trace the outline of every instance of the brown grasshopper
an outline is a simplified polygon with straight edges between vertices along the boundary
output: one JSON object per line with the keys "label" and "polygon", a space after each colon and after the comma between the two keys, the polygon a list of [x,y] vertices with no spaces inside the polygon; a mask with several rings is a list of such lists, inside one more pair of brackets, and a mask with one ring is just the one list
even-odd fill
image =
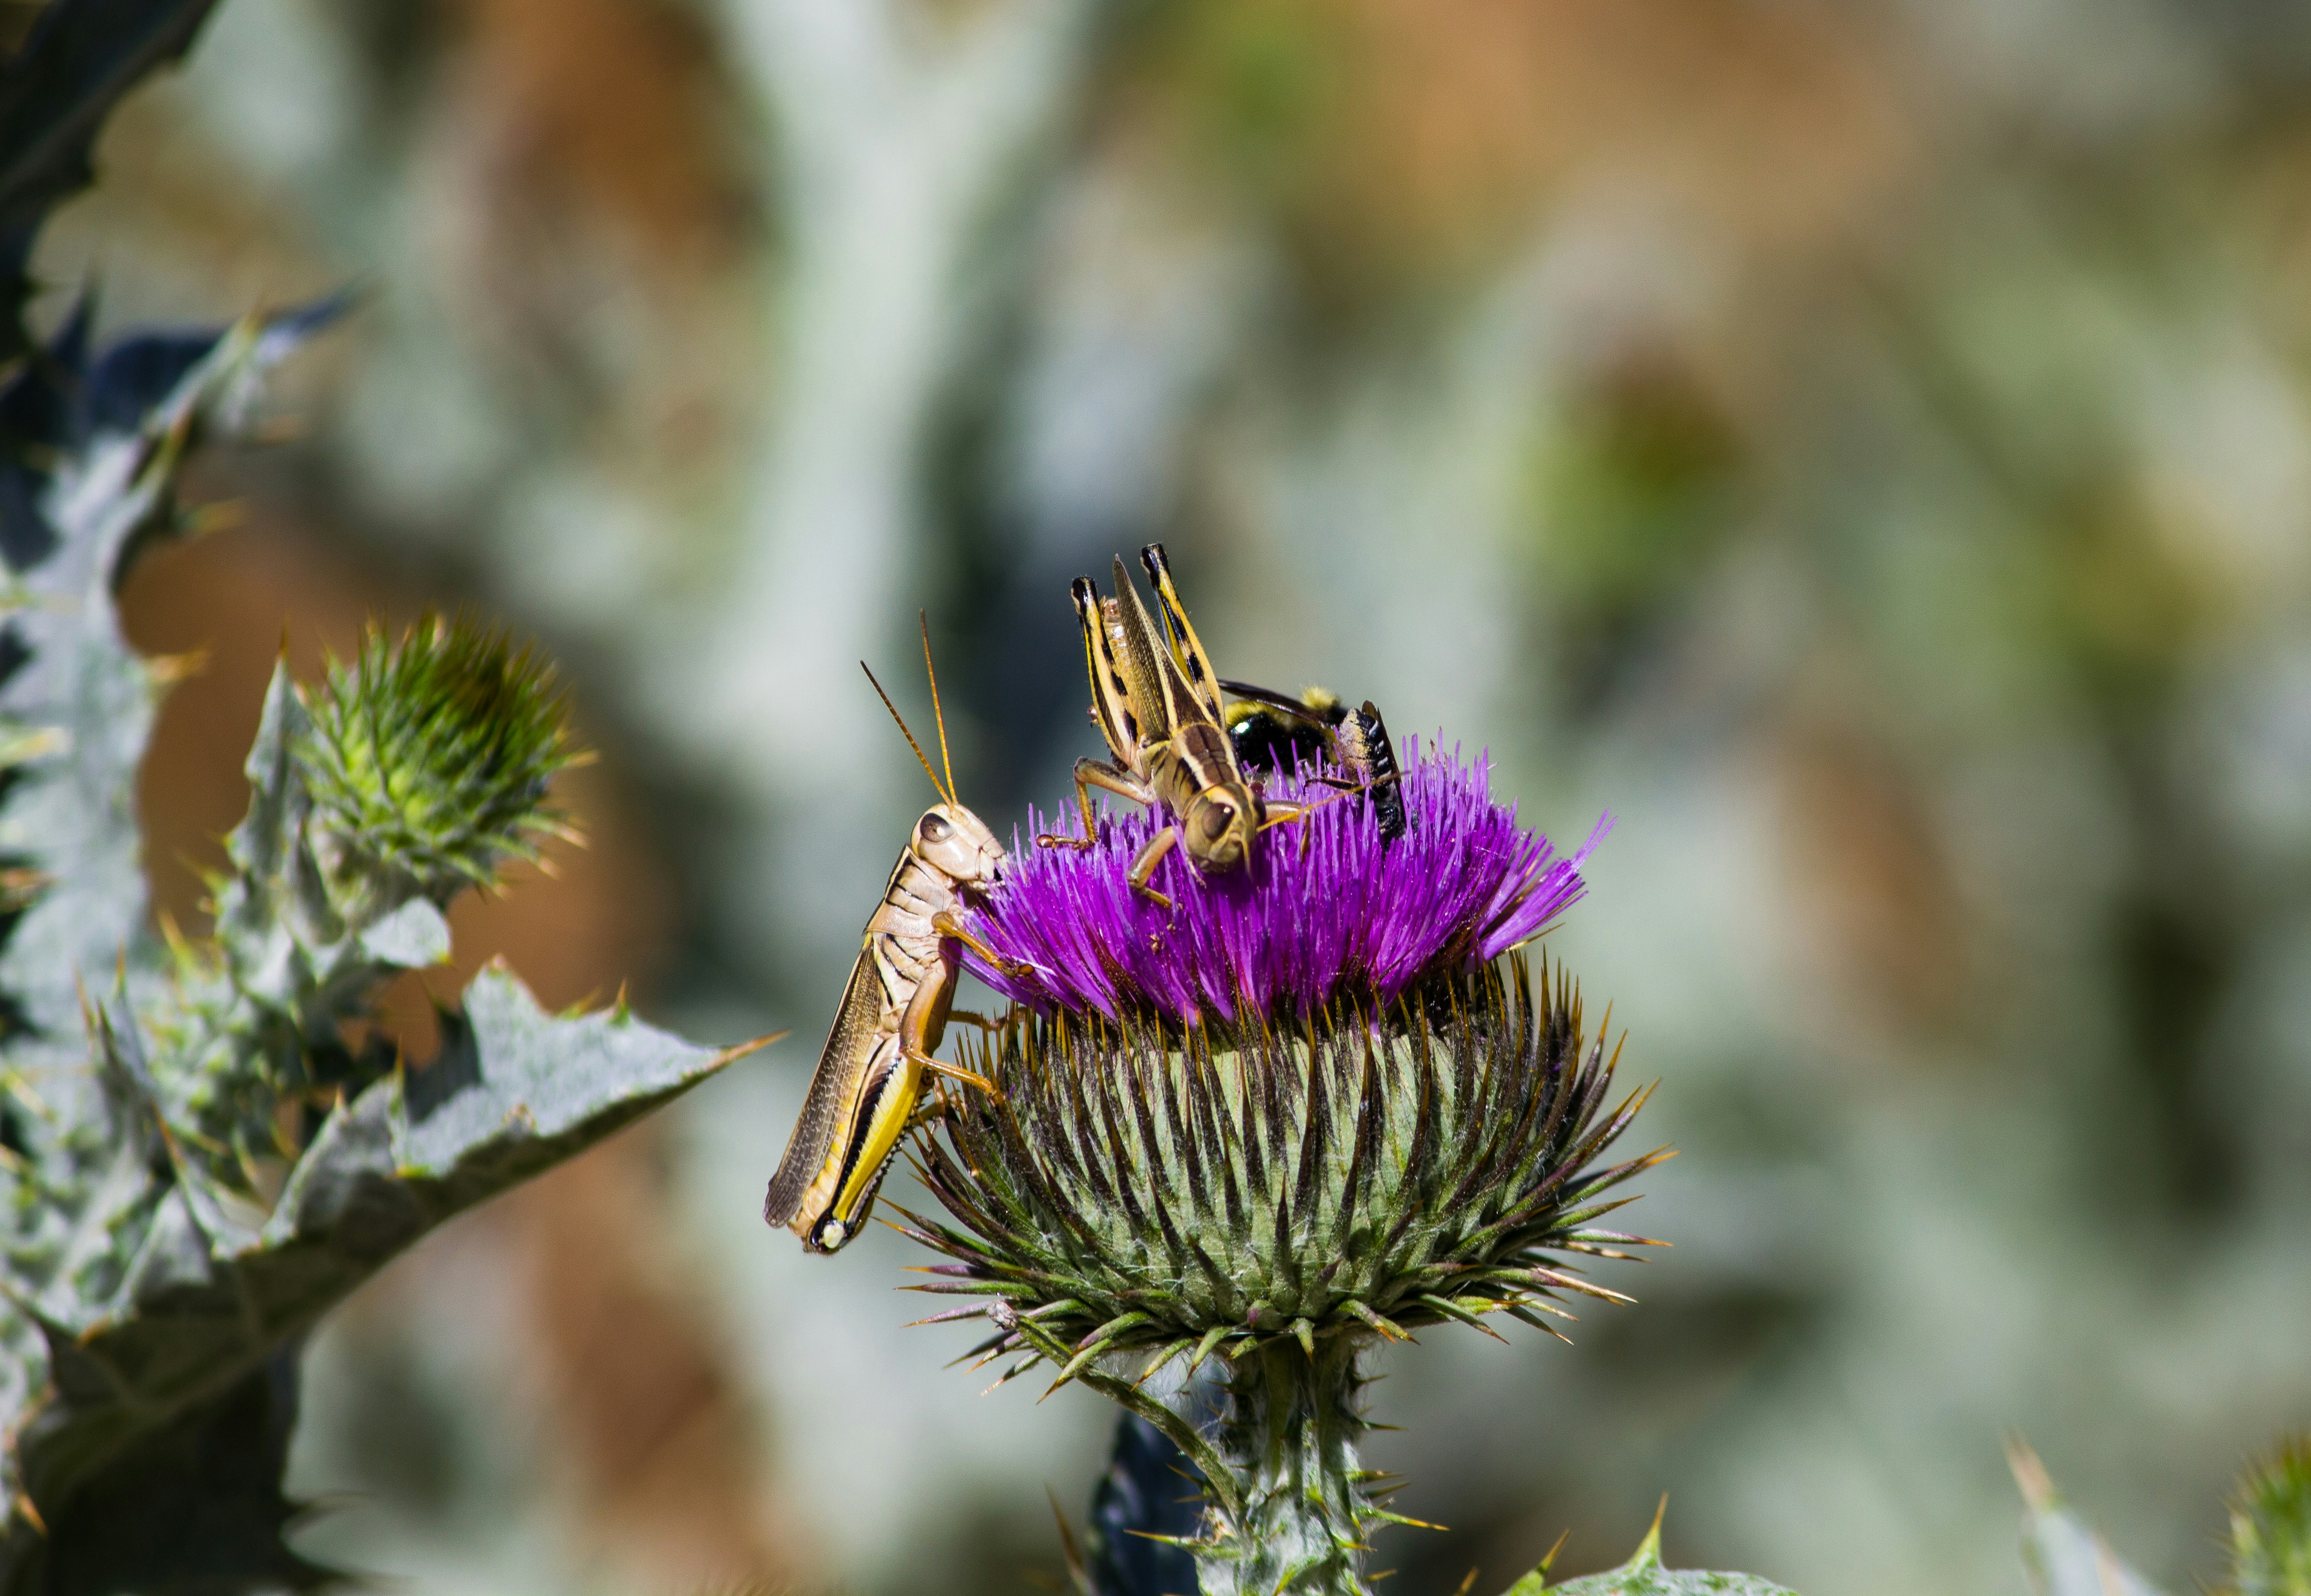
{"label": "brown grasshopper", "polygon": [[764,1219],[791,1229],[811,1252],[834,1253],[863,1228],[903,1134],[917,1121],[927,1074],[946,1077],[992,1093],[986,1078],[933,1057],[948,1023],[961,948],[966,945],[989,963],[1024,972],[1025,968],[993,953],[967,928],[960,910],[990,885],[1007,857],[990,828],[955,798],[926,624],[924,643],[946,778],[944,785],[870,670],[867,673],[943,799],[918,819],[866,929],[835,1021],[820,1055],[802,1111],[765,1199]]}
{"label": "brown grasshopper", "polygon": [[1077,578],[1070,589],[1082,627],[1093,695],[1092,714],[1112,754],[1112,763],[1085,758],[1075,764],[1075,782],[1085,828],[1081,838],[1042,835],[1042,846],[1091,847],[1096,824],[1089,790],[1095,786],[1142,805],[1162,804],[1175,818],[1141,850],[1129,870],[1131,887],[1167,909],[1171,898],[1149,885],[1156,868],[1175,845],[1183,845],[1191,861],[1203,872],[1222,873],[1243,865],[1260,830],[1301,817],[1306,805],[1266,801],[1241,772],[1224,722],[1218,679],[1179,601],[1161,544],[1149,544],[1140,552],[1165,616],[1162,642],[1120,556],[1112,563],[1115,597],[1103,599],[1092,578]]}

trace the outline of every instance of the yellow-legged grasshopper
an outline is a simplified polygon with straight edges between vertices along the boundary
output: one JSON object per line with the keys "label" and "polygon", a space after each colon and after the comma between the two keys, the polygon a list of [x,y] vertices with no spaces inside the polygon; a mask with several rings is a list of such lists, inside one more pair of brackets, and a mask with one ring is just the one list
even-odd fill
{"label": "yellow-legged grasshopper", "polygon": [[1149,884],[1156,868],[1175,845],[1182,845],[1199,869],[1217,873],[1239,868],[1248,859],[1260,830],[1300,817],[1305,805],[1266,801],[1239,770],[1225,725],[1217,678],[1175,592],[1161,544],[1149,544],[1140,551],[1164,610],[1165,636],[1161,641],[1120,556],[1113,561],[1114,597],[1103,599],[1091,578],[1078,578],[1070,587],[1084,635],[1095,720],[1113,761],[1077,760],[1074,779],[1085,828],[1083,837],[1041,836],[1042,846],[1090,847],[1096,824],[1089,791],[1094,785],[1142,805],[1163,805],[1175,818],[1141,850],[1129,872],[1132,888],[1168,909],[1172,900]]}
{"label": "yellow-legged grasshopper", "polygon": [[862,945],[791,1138],[766,1195],[764,1219],[794,1231],[808,1252],[832,1254],[863,1228],[902,1136],[915,1122],[928,1074],[942,1075],[991,1092],[984,1077],[933,1058],[947,1024],[963,946],[993,964],[1014,968],[972,933],[960,911],[991,885],[1007,855],[985,823],[955,798],[926,624],[924,643],[946,777],[944,786],[878,682],[874,684],[943,799],[918,819],[862,937]]}

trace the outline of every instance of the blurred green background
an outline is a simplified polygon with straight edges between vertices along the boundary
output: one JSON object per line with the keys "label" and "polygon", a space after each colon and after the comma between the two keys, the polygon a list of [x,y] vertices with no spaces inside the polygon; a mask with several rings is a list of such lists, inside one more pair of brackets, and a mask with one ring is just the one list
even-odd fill
{"label": "blurred green background", "polygon": [[318,1337],[292,1483],[332,1504],[303,1544],[421,1596],[736,1589],[1011,1592],[1061,1566],[1044,1487],[1079,1516],[1110,1422],[1101,1400],[940,1369],[970,1335],[915,1329],[895,1236],[808,1260],[757,1212],[863,921],[926,786],[853,664],[865,656],[915,713],[914,611],[930,612],[964,797],[1007,833],[1092,746],[1066,579],[1163,536],[1212,650],[1233,675],[1379,699],[1394,728],[1488,746],[1522,815],[1569,843],[1607,807],[1620,822],[1551,949],[1628,1031],[1627,1075],[1662,1083],[1642,1131],[1681,1148],[1632,1215],[1676,1250],[1609,1277],[1643,1304],[1585,1314],[1574,1347],[1443,1330],[1387,1361],[1377,1461],[1410,1475],[1400,1510],[1452,1527],[1384,1543],[1400,1592],[1497,1591],[1571,1527],[1561,1572],[1618,1562],[1668,1490],[1671,1562],[1749,1568],[1814,1593],[2020,1592],[2010,1433],[2170,1590],[2214,1572],[2224,1483],[2311,1401],[2311,9],[2248,0],[224,0],[189,64],[129,100],[100,148],[102,179],[43,239],[48,281],[95,275],[106,325],[222,318],[353,281],[367,307],[292,374],[302,436],[203,465],[222,530],[140,566],[126,604],[142,644],[204,659],[167,706],[144,794],[162,903],[193,920],[274,652],[348,647],[362,616],[469,604],[537,633],[562,659],[598,763],[570,785],[593,845],[460,920],[461,953],[502,952],[550,1001],[615,990],[694,1034],[796,1033],[666,1117],[445,1233],[389,1270]]}

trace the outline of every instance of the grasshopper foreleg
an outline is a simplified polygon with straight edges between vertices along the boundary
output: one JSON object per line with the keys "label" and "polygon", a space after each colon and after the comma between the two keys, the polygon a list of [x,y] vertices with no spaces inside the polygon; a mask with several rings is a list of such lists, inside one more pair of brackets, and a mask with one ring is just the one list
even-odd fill
{"label": "grasshopper foreleg", "polygon": [[[1262,800],[1262,813],[1259,826],[1263,831],[1278,825],[1294,823],[1304,818],[1316,806],[1287,800]],[[1351,790],[1361,790],[1355,784],[1351,784]]]}
{"label": "grasshopper foreleg", "polygon": [[942,909],[932,916],[932,928],[943,938],[959,942],[979,955],[982,961],[1016,979],[1023,979],[1035,972],[1035,966],[1022,961],[1008,958],[996,952],[979,938],[952,909]]}
{"label": "grasshopper foreleg", "polygon": [[[1260,824],[1260,830],[1304,819],[1316,810],[1360,793],[1366,793],[1400,781],[1400,772],[1392,772],[1378,779],[1360,783],[1317,778],[1339,789],[1313,804],[1283,800],[1263,802],[1263,815]],[[1308,845],[1310,833],[1303,832],[1302,838],[1304,858]]]}
{"label": "grasshopper foreleg", "polygon": [[1155,835],[1142,849],[1131,867],[1129,876],[1132,889],[1168,911],[1173,906],[1173,899],[1150,885],[1154,872],[1178,841],[1177,825],[1167,825]]}

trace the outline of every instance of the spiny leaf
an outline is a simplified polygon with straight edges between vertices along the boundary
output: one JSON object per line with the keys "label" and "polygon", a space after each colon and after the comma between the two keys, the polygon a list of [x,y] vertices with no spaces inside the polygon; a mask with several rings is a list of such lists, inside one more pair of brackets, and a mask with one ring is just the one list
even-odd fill
{"label": "spiny leaf", "polygon": [[1504,1596],[1541,1596],[1542,1592],[1564,1592],[1565,1596],[1793,1596],[1786,1588],[1749,1574],[1665,1568],[1661,1561],[1661,1537],[1666,1498],[1646,1536],[1631,1557],[1619,1567],[1557,1584],[1548,1583],[1547,1574],[1564,1542],[1562,1538],[1539,1568],[1510,1587]]}
{"label": "spiny leaf", "polygon": [[[228,1223],[196,1169],[181,1164],[147,1217],[139,1264],[109,1303],[83,1305],[57,1294],[38,1304],[56,1362],[48,1387],[11,1426],[16,1439],[7,1483],[52,1524],[172,1417],[218,1397],[407,1244],[455,1214],[575,1154],[708,1077],[741,1052],[698,1047],[626,1016],[554,1017],[545,1013],[508,972],[495,967],[477,977],[432,1066],[381,1080],[331,1112],[259,1228]],[[41,1539],[21,1515],[0,1539],[0,1591]]]}

